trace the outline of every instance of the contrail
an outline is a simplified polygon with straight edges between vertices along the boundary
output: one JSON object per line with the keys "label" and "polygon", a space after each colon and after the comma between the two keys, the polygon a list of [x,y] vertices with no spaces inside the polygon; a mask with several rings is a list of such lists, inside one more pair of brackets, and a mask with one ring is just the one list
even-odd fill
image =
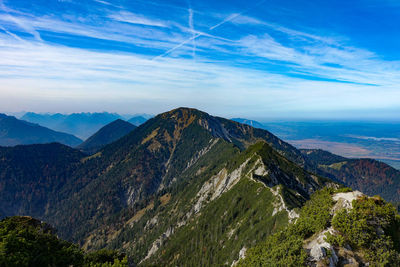
{"label": "contrail", "polygon": [[[226,18],[222,21],[215,25],[209,28],[208,30],[211,31],[232,20],[250,11],[251,10],[267,1],[268,0],[262,0],[255,5],[240,13],[232,14]],[[153,60],[163,57],[167,55],[186,44],[191,41],[192,41],[201,36],[205,34],[201,33],[197,33],[197,34],[179,44],[163,53],[163,54],[157,56],[152,59]]]}
{"label": "contrail", "polygon": [[17,35],[7,30],[7,29],[0,25],[0,29],[2,30],[9,35],[22,42],[24,42],[24,40]]}
{"label": "contrail", "polygon": [[209,28],[210,32],[211,31],[220,26],[226,23],[227,22],[228,22],[243,14],[245,12],[241,13],[232,14],[225,19],[219,23]]}
{"label": "contrail", "polygon": [[162,54],[153,58],[152,60],[156,60],[157,59],[165,56],[166,55],[167,55],[177,49],[188,43],[202,35],[204,35],[201,33],[199,33],[186,40],[174,47],[168,50]]}
{"label": "contrail", "polygon": [[[192,33],[192,37],[196,36],[195,35],[194,25],[193,20],[193,11],[190,5],[190,0],[188,0],[189,8],[189,23],[188,21],[189,27]],[[196,43],[195,39],[196,38],[192,39],[192,46],[193,50],[192,51],[192,56],[194,60],[196,53]]]}
{"label": "contrail", "polygon": [[[179,44],[172,48],[168,50],[162,54],[153,58],[152,60],[156,60],[157,59],[165,56],[179,48],[188,43],[205,34],[200,32],[194,35],[188,39]],[[232,15],[225,19],[221,22],[209,28],[208,30],[211,31],[227,22],[228,22],[233,19],[240,15],[241,14],[235,14],[237,15],[233,16]]]}

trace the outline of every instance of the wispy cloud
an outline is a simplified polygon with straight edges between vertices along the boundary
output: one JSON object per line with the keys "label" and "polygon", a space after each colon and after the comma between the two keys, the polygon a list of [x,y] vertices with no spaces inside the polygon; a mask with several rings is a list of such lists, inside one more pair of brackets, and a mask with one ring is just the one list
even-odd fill
{"label": "wispy cloud", "polygon": [[164,22],[159,20],[151,19],[147,18],[144,16],[126,11],[119,11],[121,12],[110,14],[108,17],[117,21],[122,22],[140,25],[150,26],[163,27],[168,27],[167,23]]}
{"label": "wispy cloud", "polygon": [[[166,58],[154,61],[140,55],[99,52],[35,43],[23,45],[5,36],[0,36],[2,41],[0,45],[0,78],[2,82],[0,86],[0,94],[6,99],[21,96],[46,102],[61,103],[67,99],[75,101],[87,101],[92,104],[100,100],[112,103],[124,99],[126,104],[122,108],[127,111],[132,102],[139,101],[145,104],[154,111],[163,111],[171,106],[188,105],[203,108],[207,106],[210,111],[220,112],[221,109],[231,112],[267,108],[271,114],[288,113],[299,108],[310,111],[335,109],[340,101],[340,108],[353,109],[371,107],[380,108],[383,102],[385,106],[395,106],[400,96],[400,92],[394,88],[384,88],[377,97],[375,89],[353,84],[346,84],[339,86],[334,82],[310,81],[262,71],[231,67],[224,64],[201,62],[194,64],[188,59],[176,59]],[[110,97],[109,88],[113,88],[113,93]],[[29,82],[29,87],[21,86]],[[8,88],[14,88],[13,92]],[[197,97],[193,98],[194,93]]]}
{"label": "wispy cloud", "polygon": [[196,34],[196,32],[194,28],[193,17],[193,9],[192,9],[190,4],[190,0],[188,0],[189,9],[188,10],[189,15],[188,16],[188,23],[190,30],[192,34],[192,57],[195,58],[196,52],[196,42],[195,38],[193,38]]}
{"label": "wispy cloud", "polygon": [[110,6],[112,6],[114,5],[109,2],[101,0],[92,0],[95,2]]}
{"label": "wispy cloud", "polygon": [[251,24],[258,25],[262,25],[266,23],[256,18],[244,15],[241,15],[236,17],[232,20],[233,23],[238,24],[242,24],[251,25]]}
{"label": "wispy cloud", "polygon": [[381,59],[375,54],[367,50],[352,47],[343,45],[332,45],[331,42],[326,42],[322,39],[313,38],[312,42],[304,43],[299,47],[285,45],[279,42],[266,33],[260,36],[252,35],[242,38],[238,44],[247,55],[272,61],[278,61],[274,64],[281,64],[292,69],[293,73],[306,74],[315,77],[327,78],[338,81],[342,81],[383,86],[388,85],[392,86],[397,84],[400,80],[394,73],[400,73],[400,62],[387,62]]}
{"label": "wispy cloud", "polygon": [[6,21],[13,24],[22,30],[32,35],[37,40],[42,41],[41,37],[38,31],[28,23],[23,19],[19,19],[18,17],[10,15],[11,14],[5,14],[1,16],[1,20]]}
{"label": "wispy cloud", "polygon": [[18,36],[15,34],[9,31],[2,26],[0,26],[1,31],[2,30],[9,35],[13,37],[17,40],[23,42],[23,39]]}

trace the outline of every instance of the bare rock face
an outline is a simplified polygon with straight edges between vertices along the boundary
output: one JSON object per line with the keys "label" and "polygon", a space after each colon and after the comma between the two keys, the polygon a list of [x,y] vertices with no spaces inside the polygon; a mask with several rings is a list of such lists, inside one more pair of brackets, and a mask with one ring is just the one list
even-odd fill
{"label": "bare rock face", "polygon": [[324,240],[326,233],[330,232],[332,234],[334,233],[334,229],[331,227],[327,229],[326,229],[316,236],[313,237],[305,243],[304,247],[308,252],[309,250],[309,261],[313,262],[317,262],[323,259],[327,256],[327,250],[331,250],[332,246]]}
{"label": "bare rock face", "polygon": [[352,209],[352,201],[364,195],[364,194],[358,191],[354,191],[352,192],[340,193],[334,194],[332,198],[336,203],[334,207],[333,208],[332,213],[334,214],[338,211],[344,208],[347,209]]}
{"label": "bare rock face", "polygon": [[238,260],[234,260],[231,265],[231,267],[236,266],[239,261],[244,258],[245,258],[245,256],[247,249],[246,247],[242,247],[242,248],[239,252],[239,256]]}

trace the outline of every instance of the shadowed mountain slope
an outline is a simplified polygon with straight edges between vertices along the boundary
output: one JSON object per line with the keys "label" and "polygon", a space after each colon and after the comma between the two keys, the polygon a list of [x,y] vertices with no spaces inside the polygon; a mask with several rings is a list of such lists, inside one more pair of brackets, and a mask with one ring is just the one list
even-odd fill
{"label": "shadowed mountain slope", "polygon": [[33,144],[46,143],[57,142],[62,143],[66,145],[73,146],[80,144],[83,141],[72,135],[60,132],[54,131],[36,124],[31,123],[21,120],[19,120],[12,116],[8,116],[4,114],[0,114],[0,146],[12,146],[24,144]]}
{"label": "shadowed mountain slope", "polygon": [[138,126],[146,122],[148,120],[145,117],[141,116],[136,116],[131,118],[127,121],[129,122],[136,126]]}
{"label": "shadowed mountain slope", "polygon": [[400,202],[400,171],[382,162],[372,159],[350,159],[335,155],[329,152],[317,149],[302,149],[301,151],[306,157],[309,164],[314,165],[314,169],[321,175],[340,181],[350,187],[371,196],[375,195],[379,195],[388,201],[396,202]]}
{"label": "shadowed mountain slope", "polygon": [[117,140],[130,132],[136,128],[136,126],[130,123],[120,119],[118,119],[103,127],[93,135],[84,142],[77,147],[77,148],[86,153],[90,154],[94,154],[99,150],[106,145],[111,143]]}
{"label": "shadowed mountain slope", "polygon": [[69,178],[81,163],[80,161],[84,154],[69,147],[56,143],[51,144],[33,145],[10,147],[0,147],[0,187],[1,191],[0,196],[0,216],[8,216],[18,214],[24,215],[28,214],[34,216],[42,216],[51,205],[55,204],[55,200],[59,197],[59,191],[67,182]]}

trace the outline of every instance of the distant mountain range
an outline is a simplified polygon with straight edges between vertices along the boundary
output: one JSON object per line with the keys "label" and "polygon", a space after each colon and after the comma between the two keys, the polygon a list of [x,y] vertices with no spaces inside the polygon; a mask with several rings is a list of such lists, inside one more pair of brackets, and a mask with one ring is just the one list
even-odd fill
{"label": "distant mountain range", "polygon": [[[124,119],[120,114],[104,112],[100,113],[73,113],[68,115],[59,113],[55,114],[41,114],[29,112],[21,117],[21,119],[47,127],[54,130],[72,134],[81,138],[86,139],[92,135],[104,126],[118,119]],[[141,115],[139,116],[135,116],[129,119],[129,122],[137,126],[145,122],[150,115]]]}
{"label": "distant mountain range", "polygon": [[23,144],[32,144],[45,143],[58,142],[66,145],[73,146],[79,145],[82,141],[82,140],[72,135],[48,129],[48,128],[22,120],[20,120],[12,116],[8,116],[4,114],[0,114],[0,146],[13,146]]}
{"label": "distant mountain range", "polygon": [[[117,140],[103,147],[95,154],[88,156],[75,149],[58,144],[35,145],[0,148],[0,212],[3,216],[18,215],[32,215],[55,226],[60,236],[78,243],[86,250],[103,248],[118,249],[126,253],[136,266],[212,266],[231,265],[245,255],[246,250],[273,236],[275,248],[266,246],[267,253],[283,253],[296,248],[303,260],[311,256],[312,249],[302,250],[303,241],[329,226],[333,200],[342,184],[349,184],[373,194],[383,192],[388,200],[397,201],[400,192],[399,173],[388,165],[370,160],[350,160],[321,150],[299,150],[267,131],[249,125],[210,115],[197,109],[179,108],[156,116]],[[92,139],[109,140],[109,133],[126,126],[125,122],[118,121],[95,134]],[[300,217],[301,218],[292,238],[283,236],[278,233]],[[247,266],[259,265],[258,261],[263,257],[252,249]],[[329,187],[317,200],[311,200],[311,208],[305,204],[312,194],[324,187]]]}
{"label": "distant mountain range", "polygon": [[118,119],[103,127],[93,135],[84,142],[77,147],[77,148],[86,153],[91,154],[95,153],[106,145],[111,143],[117,140],[126,135],[130,132],[136,128],[136,126],[130,123],[120,119]]}
{"label": "distant mountain range", "polygon": [[58,113],[56,114],[39,114],[31,112],[27,112],[21,119],[47,127],[54,130],[72,134],[79,137],[79,138],[86,139],[97,131],[102,127],[111,122],[121,118],[119,114],[105,112],[101,113],[75,113],[67,115]]}

